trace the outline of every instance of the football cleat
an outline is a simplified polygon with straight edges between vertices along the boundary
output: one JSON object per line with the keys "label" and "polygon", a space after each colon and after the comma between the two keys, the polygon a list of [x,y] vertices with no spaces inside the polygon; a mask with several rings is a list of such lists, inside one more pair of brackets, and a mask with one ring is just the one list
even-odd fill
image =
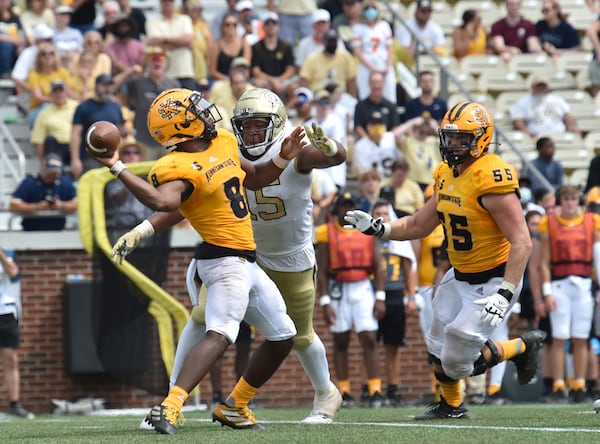
{"label": "football cleat", "polygon": [[457,407],[453,407],[446,403],[445,399],[442,396],[440,401],[431,405],[426,413],[414,416],[414,420],[427,420],[450,419],[458,419],[469,418],[470,414],[463,404]]}
{"label": "football cleat", "polygon": [[229,406],[225,403],[220,403],[214,408],[212,416],[212,422],[219,421],[222,426],[227,426],[234,429],[246,429],[263,430],[267,428],[262,424],[257,422],[252,411],[247,406],[238,408]]}
{"label": "football cleat", "polygon": [[383,405],[383,401],[384,401],[383,397],[380,392],[376,391],[373,395],[369,397],[369,407],[374,408],[381,408]]}
{"label": "football cleat", "polygon": [[306,424],[331,424],[336,413],[340,408],[342,404],[342,398],[336,386],[330,381],[328,389],[322,392],[316,392],[313,404],[313,409],[311,412],[301,423]]}
{"label": "football cleat", "polygon": [[350,408],[354,407],[355,403],[354,399],[351,395],[347,393],[343,393],[342,396],[342,403],[341,407],[344,408]]}
{"label": "football cleat", "polygon": [[12,415],[22,418],[29,419],[34,419],[35,415],[24,408],[20,403],[21,402],[17,402],[10,406],[9,414]]}
{"label": "football cleat", "polygon": [[150,412],[150,422],[154,427],[156,432],[162,434],[177,434],[177,425],[181,425],[185,422],[183,416],[180,410],[176,410],[169,406],[162,404],[153,407]]}
{"label": "football cleat", "polygon": [[518,383],[522,385],[529,383],[536,373],[538,365],[538,354],[539,350],[542,346],[542,342],[546,337],[546,333],[540,330],[532,330],[525,333],[520,338],[525,342],[526,348],[525,352],[510,359],[516,366]]}
{"label": "football cleat", "polygon": [[151,431],[155,431],[155,428],[151,421],[150,416],[150,411],[143,419],[139,425],[139,429],[144,430]]}

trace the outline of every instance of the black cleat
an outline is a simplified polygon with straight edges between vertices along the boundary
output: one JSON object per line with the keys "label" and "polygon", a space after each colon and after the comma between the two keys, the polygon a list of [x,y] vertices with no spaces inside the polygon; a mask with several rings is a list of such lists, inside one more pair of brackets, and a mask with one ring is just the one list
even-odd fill
{"label": "black cleat", "polygon": [[347,393],[343,393],[342,396],[342,403],[341,407],[344,408],[350,408],[354,407],[355,403],[354,399],[351,395]]}
{"label": "black cleat", "polygon": [[440,401],[430,405],[429,410],[422,414],[414,416],[414,420],[427,420],[450,419],[458,419],[469,418],[470,414],[463,404],[457,407],[455,407],[448,405],[443,397],[442,397]]}
{"label": "black cleat", "polygon": [[518,379],[518,383],[522,385],[529,383],[536,374],[538,365],[538,353],[542,345],[543,340],[546,338],[546,333],[540,330],[532,330],[523,334],[521,338],[524,342],[526,346],[525,352],[510,359],[516,366]]}
{"label": "black cleat", "polygon": [[183,416],[180,411],[174,409],[166,405],[155,405],[150,412],[150,422],[155,429],[157,433],[164,434],[177,434],[177,424],[183,424]]}

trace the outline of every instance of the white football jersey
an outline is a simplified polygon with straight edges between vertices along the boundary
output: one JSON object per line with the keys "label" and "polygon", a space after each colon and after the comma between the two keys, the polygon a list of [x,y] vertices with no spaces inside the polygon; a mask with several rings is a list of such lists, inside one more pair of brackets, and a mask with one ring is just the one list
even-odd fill
{"label": "white football jersey", "polygon": [[[315,256],[312,241],[312,206],[311,191],[312,173],[304,174],[296,172],[294,160],[286,168],[275,182],[257,191],[246,190],[248,202],[252,216],[252,223],[257,249],[257,257],[261,264],[272,270],[293,272],[307,270],[315,265]],[[252,163],[262,163],[272,158],[279,153],[281,141],[270,148],[265,155]],[[286,136],[290,131],[286,127]]]}

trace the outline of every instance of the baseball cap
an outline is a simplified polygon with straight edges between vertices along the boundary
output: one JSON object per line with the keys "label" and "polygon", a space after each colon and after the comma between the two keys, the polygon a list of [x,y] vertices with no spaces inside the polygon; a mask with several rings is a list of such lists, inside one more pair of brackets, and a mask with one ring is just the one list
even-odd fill
{"label": "baseball cap", "polygon": [[417,9],[423,9],[427,8],[428,9],[432,9],[432,5],[431,0],[419,0],[417,3]]}
{"label": "baseball cap", "polygon": [[96,84],[109,85],[114,83],[114,81],[111,75],[109,74],[101,74],[96,77],[95,82]]}
{"label": "baseball cap", "polygon": [[254,8],[254,3],[250,0],[242,0],[238,1],[235,7],[236,12],[241,12],[245,10],[253,10]]}
{"label": "baseball cap", "polygon": [[54,36],[54,31],[50,26],[45,23],[40,23],[34,26],[33,32],[33,36],[34,40],[43,40],[52,39]]}
{"label": "baseball cap", "polygon": [[374,123],[372,124],[378,123],[382,123],[384,122],[383,115],[380,111],[374,111],[373,113],[372,111],[370,118],[369,123]]}
{"label": "baseball cap", "polygon": [[202,79],[198,79],[198,89],[201,91],[205,91],[210,89],[210,82],[205,78],[200,78]]}
{"label": "baseball cap", "polygon": [[[277,13],[271,11],[267,11],[263,17],[263,23],[265,23],[269,21],[277,23],[279,22],[279,18]],[[241,0],[243,1],[245,0]]]}
{"label": "baseball cap", "polygon": [[65,84],[63,80],[62,79],[58,79],[51,82],[51,91],[54,91],[58,89],[65,89]]}
{"label": "baseball cap", "polygon": [[312,101],[314,96],[312,91],[309,89],[305,87],[300,87],[294,90],[294,96],[298,96],[303,95],[310,101]]}
{"label": "baseball cap", "polygon": [[62,173],[63,163],[61,156],[55,153],[50,153],[46,155],[44,161],[45,169],[49,172],[54,172],[60,174]]}
{"label": "baseball cap", "polygon": [[330,97],[330,92],[325,89],[321,89],[317,91],[316,91],[314,95],[314,100],[315,102],[328,101]]}
{"label": "baseball cap", "polygon": [[314,24],[320,22],[330,22],[331,20],[331,16],[329,12],[327,10],[323,9],[316,9],[312,14],[312,23]]}
{"label": "baseball cap", "polygon": [[347,204],[350,205],[356,205],[358,200],[357,200],[355,196],[349,192],[344,192],[338,196],[336,203],[338,206]]}
{"label": "baseball cap", "polygon": [[73,12],[73,8],[67,5],[58,5],[54,10],[55,14],[72,14]]}
{"label": "baseball cap", "polygon": [[203,9],[203,6],[200,0],[188,0],[185,4],[187,9],[190,10],[196,10]]}
{"label": "baseball cap", "polygon": [[239,56],[240,57],[235,57],[232,61],[230,65],[230,68],[244,67],[249,68],[250,66],[249,62],[248,61],[245,57]]}
{"label": "baseball cap", "polygon": [[540,84],[544,84],[549,85],[549,77],[543,74],[533,74],[530,81],[530,86],[532,86]]}

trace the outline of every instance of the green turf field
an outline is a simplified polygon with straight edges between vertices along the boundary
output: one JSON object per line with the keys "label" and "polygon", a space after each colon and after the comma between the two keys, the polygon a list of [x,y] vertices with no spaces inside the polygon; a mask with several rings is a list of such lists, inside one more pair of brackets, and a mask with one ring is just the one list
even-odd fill
{"label": "green turf field", "polygon": [[296,443],[364,443],[368,444],[409,443],[447,444],[451,443],[476,444],[502,443],[506,444],[559,443],[564,444],[573,443],[580,444],[600,442],[600,414],[594,414],[591,403],[575,405],[516,404],[505,406],[478,406],[470,407],[472,419],[419,422],[413,420],[412,416],[423,411],[422,407],[368,409],[356,408],[339,411],[334,425],[308,426],[297,423],[307,413],[307,409],[256,409],[255,414],[268,428],[264,431],[239,431],[228,429],[210,421],[210,412],[190,412],[185,415],[185,425],[180,426],[177,436],[167,436],[137,429],[143,415],[111,416],[62,416],[42,415],[33,420],[6,418],[0,419],[0,435],[3,443],[113,443],[123,444],[164,442],[193,443],[291,444]]}

